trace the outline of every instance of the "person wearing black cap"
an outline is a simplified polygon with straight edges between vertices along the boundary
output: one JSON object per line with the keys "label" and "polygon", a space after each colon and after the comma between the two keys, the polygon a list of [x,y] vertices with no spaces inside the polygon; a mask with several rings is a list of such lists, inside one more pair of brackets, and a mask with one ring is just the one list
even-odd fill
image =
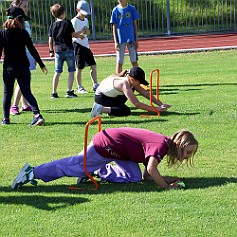
{"label": "person wearing black cap", "polygon": [[[95,93],[95,102],[93,106],[90,114],[91,118],[95,117],[103,113],[107,113],[111,116],[127,116],[131,114],[130,108],[124,103],[128,100],[137,108],[151,112],[155,112],[154,111],[153,107],[143,103],[138,100],[134,93],[134,89],[138,92],[143,96],[148,99],[150,99],[150,93],[141,86],[140,84],[146,85],[150,84],[145,80],[145,72],[139,67],[133,67],[128,71],[126,70],[118,74],[113,75],[108,77],[101,82]],[[158,105],[158,111],[165,111],[172,106],[168,104],[164,104],[159,100],[157,100],[153,95],[153,102]]]}
{"label": "person wearing black cap", "polygon": [[[21,111],[23,112],[28,111],[32,111],[32,110],[29,104],[25,98],[23,97],[20,89],[18,84],[17,83],[14,94],[14,98],[10,109],[10,114],[13,115],[20,115],[19,107],[20,101],[21,99]],[[13,7],[17,7],[21,8],[24,12],[26,16],[28,16],[29,10],[29,0],[13,0],[13,1],[10,6],[10,8]],[[36,70],[36,63],[34,59],[29,52],[27,48],[26,47],[26,52],[28,59],[30,63],[30,70]],[[30,26],[29,20],[24,20],[24,27],[31,37],[32,37],[31,27]]]}
{"label": "person wearing black cap", "polygon": [[33,126],[41,125],[44,123],[44,119],[40,113],[39,107],[37,102],[31,91],[30,86],[30,82],[31,76],[29,68],[29,61],[26,54],[26,46],[35,60],[39,65],[44,73],[47,74],[47,69],[41,59],[37,51],[34,46],[32,41],[28,33],[24,28],[24,21],[29,19],[21,8],[13,7],[7,10],[7,19],[3,26],[5,28],[0,31],[0,57],[4,48],[3,78],[4,86],[4,95],[3,102],[4,118],[2,121],[2,125],[10,124],[10,120],[9,118],[11,101],[13,93],[15,78],[19,85],[23,95],[30,104],[34,115],[33,120],[30,125]]}

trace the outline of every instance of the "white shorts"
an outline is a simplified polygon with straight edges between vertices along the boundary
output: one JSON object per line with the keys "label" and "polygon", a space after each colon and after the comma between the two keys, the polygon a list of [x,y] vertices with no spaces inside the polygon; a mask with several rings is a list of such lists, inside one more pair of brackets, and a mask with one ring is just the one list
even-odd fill
{"label": "white shorts", "polygon": [[117,51],[116,50],[117,63],[119,64],[123,64],[124,62],[124,58],[125,52],[126,46],[127,48],[129,53],[130,59],[131,62],[134,63],[132,62],[137,62],[138,60],[137,52],[134,46],[134,43],[132,42],[130,43],[125,43],[119,44],[119,49],[121,50]]}

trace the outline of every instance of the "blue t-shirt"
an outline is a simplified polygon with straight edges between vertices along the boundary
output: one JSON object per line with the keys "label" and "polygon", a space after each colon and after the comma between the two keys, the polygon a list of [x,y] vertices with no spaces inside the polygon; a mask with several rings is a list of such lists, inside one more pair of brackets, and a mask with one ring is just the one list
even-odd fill
{"label": "blue t-shirt", "polygon": [[113,9],[110,22],[111,24],[115,24],[116,25],[118,41],[119,44],[129,42],[134,42],[135,40],[134,26],[133,24],[134,20],[136,20],[140,17],[135,7],[129,4],[124,8],[117,6]]}

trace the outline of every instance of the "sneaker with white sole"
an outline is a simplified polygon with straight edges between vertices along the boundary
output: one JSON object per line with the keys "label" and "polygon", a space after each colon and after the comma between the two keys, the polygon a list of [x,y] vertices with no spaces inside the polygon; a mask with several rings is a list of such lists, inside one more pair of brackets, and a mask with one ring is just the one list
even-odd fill
{"label": "sneaker with white sole", "polygon": [[78,86],[77,91],[76,89],[76,93],[83,94],[88,93],[84,88],[83,86]]}
{"label": "sneaker with white sole", "polygon": [[82,184],[88,182],[86,181],[90,179],[86,176],[82,176],[84,177],[78,177],[77,182],[77,184]]}
{"label": "sneaker with white sole", "polygon": [[70,90],[72,91],[67,91],[65,97],[68,98],[76,98],[77,96],[74,92],[74,90]]}
{"label": "sneaker with white sole", "polygon": [[11,184],[11,188],[12,190],[20,188],[25,184],[29,182],[33,185],[36,186],[38,181],[34,180],[34,176],[33,167],[31,167],[27,162],[21,169],[17,176],[14,180],[12,186]]}
{"label": "sneaker with white sole", "polygon": [[58,93],[52,93],[51,95],[51,99],[59,98]]}
{"label": "sneaker with white sole", "polygon": [[[89,179],[89,177],[87,176],[81,176],[83,177],[78,177],[77,182],[77,184],[81,184],[86,183]],[[95,171],[89,174],[93,177],[100,178],[99,173],[98,175],[99,170],[97,171]]]}
{"label": "sneaker with white sole", "polygon": [[94,92],[96,92],[97,87],[98,89],[99,84],[97,83],[95,83],[92,89],[93,89]]}
{"label": "sneaker with white sole", "polygon": [[32,121],[29,125],[29,126],[33,126],[31,127],[36,126],[41,126],[45,121],[42,115],[40,113],[40,115],[36,117],[34,116]]}
{"label": "sneaker with white sole", "polygon": [[16,105],[12,105],[10,109],[10,114],[13,115],[19,115],[20,114],[19,109],[20,108]]}
{"label": "sneaker with white sole", "polygon": [[94,103],[90,114],[90,117],[93,118],[97,116],[102,114],[102,110],[103,106],[97,103]]}

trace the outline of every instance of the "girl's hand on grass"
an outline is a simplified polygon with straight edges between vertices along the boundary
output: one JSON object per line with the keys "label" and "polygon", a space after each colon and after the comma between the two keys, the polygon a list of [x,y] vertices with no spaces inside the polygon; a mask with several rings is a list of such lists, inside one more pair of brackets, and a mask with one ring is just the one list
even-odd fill
{"label": "girl's hand on grass", "polygon": [[161,105],[167,108],[169,108],[173,105],[167,104],[166,104]]}
{"label": "girl's hand on grass", "polygon": [[160,105],[157,109],[159,110],[157,111],[163,112],[168,110],[168,108],[169,108],[173,105],[167,104],[164,104]]}
{"label": "girl's hand on grass", "polygon": [[163,112],[167,111],[167,106],[166,108],[163,104],[161,105],[157,108],[159,110],[157,111]]}
{"label": "girl's hand on grass", "polygon": [[178,189],[183,188],[185,187],[181,185],[178,183],[183,183],[183,181],[182,180],[178,180],[170,184],[168,188],[171,189]]}

